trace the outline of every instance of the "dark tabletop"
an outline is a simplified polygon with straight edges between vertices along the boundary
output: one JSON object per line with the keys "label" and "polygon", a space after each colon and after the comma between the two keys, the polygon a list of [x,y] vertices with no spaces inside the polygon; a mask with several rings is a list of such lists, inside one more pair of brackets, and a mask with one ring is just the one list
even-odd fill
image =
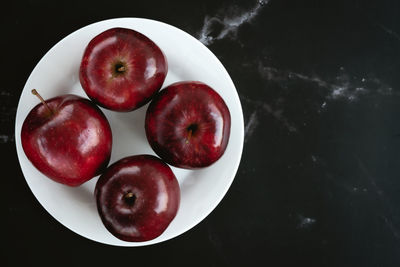
{"label": "dark tabletop", "polygon": [[[260,1],[138,1],[132,0],[63,2],[31,0],[26,2],[16,1],[2,7],[0,110],[0,141],[3,173],[1,181],[2,196],[7,202],[2,219],[6,218],[5,239],[2,244],[8,266],[400,266],[400,2],[395,0],[355,1],[280,0]],[[56,43],[70,33],[90,23],[114,17],[143,17],[166,22],[186,31],[200,40],[221,60],[234,81],[242,103],[245,121],[245,143],[240,167],[230,190],[216,209],[201,223],[181,236],[160,244],[138,248],[113,247],[88,240],[67,229],[46,212],[31,192],[20,170],[14,143],[15,114],[20,94],[29,75],[42,56]]]}

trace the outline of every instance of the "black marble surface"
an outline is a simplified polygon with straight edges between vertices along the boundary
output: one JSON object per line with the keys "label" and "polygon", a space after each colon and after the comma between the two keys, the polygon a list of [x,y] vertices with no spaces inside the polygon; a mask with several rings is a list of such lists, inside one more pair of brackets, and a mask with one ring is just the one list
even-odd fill
{"label": "black marble surface", "polygon": [[[98,1],[66,2],[32,0],[13,2],[2,8],[1,70],[0,99],[0,138],[2,169],[2,197],[6,202],[2,216],[6,257],[1,260],[2,266],[152,266],[400,266],[400,40],[400,3],[394,0],[358,1],[291,1],[287,0],[241,1]],[[148,247],[126,248],[108,246],[88,240],[70,231],[53,219],[39,204],[27,186],[19,166],[14,143],[14,121],[18,99],[27,78],[38,61],[55,43],[75,30],[93,22],[114,17],[144,17],[162,21],[181,28],[199,39],[213,51],[229,72],[237,88],[244,109],[246,135],[242,161],[234,182],[220,205],[199,225],[173,240]]]}

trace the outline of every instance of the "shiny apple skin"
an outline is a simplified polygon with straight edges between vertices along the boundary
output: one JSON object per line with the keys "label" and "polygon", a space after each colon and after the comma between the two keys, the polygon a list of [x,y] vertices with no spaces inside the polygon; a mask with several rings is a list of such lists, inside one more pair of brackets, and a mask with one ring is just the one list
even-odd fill
{"label": "shiny apple skin", "polygon": [[23,149],[27,157],[38,170],[48,177],[57,182],[70,186],[78,186],[101,173],[107,166],[110,158],[112,146],[112,134],[110,126],[106,118],[100,109],[91,101],[75,95],[64,95],[46,100],[47,104],[53,112],[51,115],[49,111],[43,104],[39,104],[32,109],[24,121],[21,131],[21,140]]}
{"label": "shiny apple skin", "polygon": [[151,102],[146,113],[145,125],[146,135],[149,143],[158,156],[171,165],[182,168],[191,169],[195,169],[209,166],[215,162],[222,156],[226,149],[229,139],[230,133],[231,119],[229,109],[219,94],[209,86],[201,82],[193,81],[185,81],[172,84],[159,92]]}
{"label": "shiny apple skin", "polygon": [[[114,163],[100,176],[95,188],[95,195],[99,214],[103,223],[110,233],[122,240],[132,242],[141,242],[151,240],[161,235],[165,230],[176,215],[179,208],[180,200],[180,190],[178,182],[170,167],[158,158],[151,155],[137,155],[124,158]],[[125,197],[130,194],[134,195],[134,199]]]}
{"label": "shiny apple skin", "polygon": [[[87,95],[97,104],[105,108],[116,111],[131,111],[140,107],[149,102],[161,87],[167,74],[168,68],[166,58],[161,50],[154,42],[144,35],[134,30],[123,28],[113,28],[103,32],[92,39],[87,46],[82,59],[80,69],[80,82]],[[126,69],[122,72],[118,72],[117,69],[122,66]]]}

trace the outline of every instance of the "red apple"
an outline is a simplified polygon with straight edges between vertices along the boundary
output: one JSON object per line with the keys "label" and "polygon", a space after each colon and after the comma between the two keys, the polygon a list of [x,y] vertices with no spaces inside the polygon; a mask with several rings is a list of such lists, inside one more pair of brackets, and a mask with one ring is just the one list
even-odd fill
{"label": "red apple", "polygon": [[[48,177],[59,183],[71,186],[77,186],[98,175],[106,168],[110,158],[112,145],[112,134],[110,126],[106,118],[100,109],[93,103],[89,100],[75,95],[62,95],[45,101],[39,96],[42,102],[33,108],[24,121],[21,132],[21,140],[23,149],[27,157],[38,170]],[[36,90],[32,90],[33,94],[37,94]]]}
{"label": "red apple", "polygon": [[145,124],[146,136],[151,146],[158,156],[171,165],[178,167],[191,169],[205,167],[210,165],[219,159],[223,154],[227,146],[230,134],[230,125],[231,121],[229,109],[219,94],[206,84],[194,81],[186,81],[172,84],[161,91],[154,98],[148,108],[146,115]]}
{"label": "red apple", "polygon": [[144,35],[131,29],[121,28],[112,28],[98,35],[91,40],[87,46],[83,56],[80,68],[80,82],[87,95],[97,104],[105,108],[117,111],[130,111],[139,108],[148,102],[161,87],[165,79],[167,72],[167,62],[163,53],[160,49],[154,42]]}
{"label": "red apple", "polygon": [[100,177],[95,188],[95,195],[99,214],[103,223],[110,233],[120,239],[125,241],[138,242],[147,241],[155,238],[162,234],[176,215],[179,207],[180,199],[180,190],[177,180],[169,166],[155,156],[147,155],[139,155],[124,158],[111,165]]}

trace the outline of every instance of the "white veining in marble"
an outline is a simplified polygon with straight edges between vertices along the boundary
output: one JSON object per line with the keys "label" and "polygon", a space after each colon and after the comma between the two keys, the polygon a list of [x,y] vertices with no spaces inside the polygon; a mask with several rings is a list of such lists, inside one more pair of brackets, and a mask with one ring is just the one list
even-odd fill
{"label": "white veining in marble", "polygon": [[314,163],[318,162],[317,161],[317,157],[315,155],[311,155],[311,158]]}
{"label": "white veining in marble", "polygon": [[311,227],[312,225],[316,223],[316,218],[306,217],[300,214],[298,215],[299,219],[299,222],[297,226],[297,228],[298,228],[302,229]]}
{"label": "white veining in marble", "polygon": [[250,116],[245,126],[245,130],[244,128],[245,133],[245,137],[244,142],[247,142],[248,138],[252,135],[259,123],[257,116],[257,111],[254,111]]}
{"label": "white veining in marble", "polygon": [[[362,97],[379,95],[384,96],[400,96],[400,92],[395,91],[388,85],[372,75],[365,75],[361,77],[350,76],[347,71],[342,67],[338,70],[337,75],[332,78],[328,79],[315,74],[308,75],[286,70],[280,70],[276,68],[265,65],[262,61],[257,61],[259,74],[264,80],[276,83],[289,93],[292,85],[296,83],[310,83],[322,90],[323,100],[316,111],[320,113],[327,109],[330,101],[344,101],[348,103],[359,101]],[[241,100],[247,102],[255,109],[250,116],[245,128],[245,142],[253,133],[259,124],[259,116],[262,115],[255,112],[262,111],[270,115],[283,125],[289,132],[297,132],[298,128],[284,115],[284,110],[285,106],[282,99],[274,102],[251,99],[241,94]],[[313,162],[316,162],[316,158],[312,158]],[[302,124],[306,127],[306,121]]]}
{"label": "white veining in marble", "polygon": [[0,143],[9,143],[14,141],[14,137],[12,136],[7,135],[3,134],[1,134],[0,137]]}
{"label": "white veining in marble", "polygon": [[208,16],[204,17],[204,23],[202,28],[199,32],[197,36],[200,42],[201,42],[205,45],[210,45],[216,41],[223,39],[229,36],[231,38],[235,38],[239,28],[242,24],[251,22],[258,15],[261,10],[270,0],[260,0],[249,10],[236,10],[236,12],[232,12],[235,10],[229,9],[225,9],[219,11],[217,15],[212,17]]}
{"label": "white veining in marble", "polygon": [[290,122],[289,122],[287,118],[283,116],[283,110],[281,109],[273,109],[272,106],[266,103],[263,103],[261,107],[270,114],[277,120],[281,122],[289,132],[297,132],[297,128]]}
{"label": "white veining in marble", "polygon": [[398,229],[394,224],[392,220],[388,219],[388,217],[387,216],[383,216],[383,217],[385,224],[389,229],[392,233],[395,238],[399,240],[400,238],[400,233]]}
{"label": "white veining in marble", "polygon": [[0,96],[11,96],[11,93],[7,91],[0,91]]}
{"label": "white veining in marble", "polygon": [[0,93],[0,99],[2,104],[0,108],[0,124],[2,124],[3,133],[0,133],[0,144],[4,144],[14,142],[14,136],[12,135],[7,134],[6,128],[9,128],[4,126],[5,125],[12,122],[13,121],[15,117],[16,107],[9,107],[11,106],[4,104],[10,102],[10,98],[13,96],[11,92],[5,90],[1,90]]}
{"label": "white veining in marble", "polygon": [[353,187],[353,191],[356,192],[364,192],[364,193],[368,192],[367,188]]}
{"label": "white veining in marble", "polygon": [[[265,102],[264,101],[251,99],[243,95],[240,95],[240,99],[251,105],[254,109],[255,110],[260,110],[265,112],[262,112],[271,116],[284,126],[289,132],[297,132],[297,128],[284,116],[283,112],[283,108],[279,108],[282,104],[278,98],[277,102],[273,105]],[[258,121],[257,123],[253,122],[253,125],[251,125],[253,132],[255,129],[257,125],[258,127]],[[251,115],[249,120],[250,121],[251,119]],[[247,138],[250,136],[247,133],[248,137]]]}
{"label": "white veining in marble", "polygon": [[[356,77],[349,75],[343,67],[339,68],[337,75],[332,79],[325,79],[318,75],[312,74],[313,75],[308,75],[286,70],[280,70],[274,67],[266,66],[261,60],[258,64],[258,70],[261,77],[266,80],[278,83],[284,88],[288,88],[288,83],[298,80],[300,81],[313,83],[319,87],[326,90],[326,100],[343,100],[350,102],[359,100],[362,96],[371,95],[390,95],[399,96],[400,92],[395,92],[392,87],[372,75],[365,75],[365,77]],[[326,108],[326,101],[321,104],[321,108]]]}
{"label": "white veining in marble", "polygon": [[380,23],[376,24],[385,32],[391,36],[399,41],[400,41],[400,35],[396,32],[391,29]]}
{"label": "white veining in marble", "polygon": [[373,176],[372,172],[368,168],[366,164],[362,161],[360,157],[355,156],[359,168],[364,175],[365,178],[368,182],[370,186],[376,194],[378,198],[377,198],[382,204],[386,208],[382,210],[381,215],[386,225],[396,239],[400,239],[400,232],[398,224],[397,226],[398,221],[397,217],[392,213],[393,205],[391,201],[389,200],[384,192],[377,183],[377,178]]}

